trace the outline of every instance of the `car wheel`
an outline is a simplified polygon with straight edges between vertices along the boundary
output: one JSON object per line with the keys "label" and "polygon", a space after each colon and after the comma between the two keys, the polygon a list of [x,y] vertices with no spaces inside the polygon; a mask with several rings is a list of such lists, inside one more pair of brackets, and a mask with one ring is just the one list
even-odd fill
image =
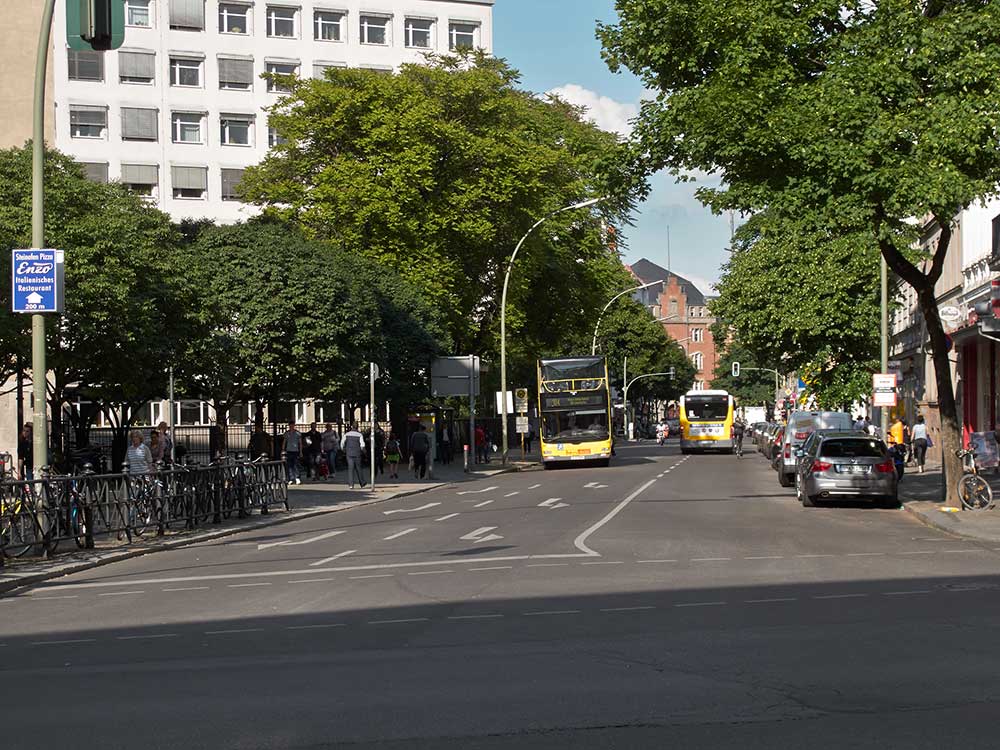
{"label": "car wheel", "polygon": [[786,488],[792,486],[792,481],[788,474],[786,474],[783,470],[779,469],[778,478],[780,486]]}

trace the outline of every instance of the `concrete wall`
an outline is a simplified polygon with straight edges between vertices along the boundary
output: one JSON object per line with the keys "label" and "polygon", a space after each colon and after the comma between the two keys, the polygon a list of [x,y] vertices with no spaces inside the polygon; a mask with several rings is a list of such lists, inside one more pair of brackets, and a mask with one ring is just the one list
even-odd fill
{"label": "concrete wall", "polygon": [[[32,112],[35,62],[42,10],[44,0],[6,0],[5,5],[17,5],[17,12],[6,13],[0,28],[0,99],[3,103],[0,113],[0,148],[22,146],[32,135]],[[53,137],[53,58],[50,47],[48,71],[46,83],[46,119],[45,140],[51,144]],[[60,26],[59,22],[53,22],[53,28]]]}

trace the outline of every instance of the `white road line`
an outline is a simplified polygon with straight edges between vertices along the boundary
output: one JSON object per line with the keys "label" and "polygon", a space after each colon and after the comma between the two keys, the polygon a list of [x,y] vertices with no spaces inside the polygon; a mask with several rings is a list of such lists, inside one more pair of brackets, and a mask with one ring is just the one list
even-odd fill
{"label": "white road line", "polygon": [[771,560],[784,559],[785,556],[777,555],[775,556],[751,556],[742,558],[745,560]]}
{"label": "white road line", "polygon": [[921,594],[927,594],[934,593],[930,590],[911,590],[907,591],[899,591],[883,592],[883,595],[888,596],[901,596]]}
{"label": "white road line", "polygon": [[988,551],[980,548],[966,548],[964,549],[954,549],[940,550],[941,553],[982,553]]}
{"label": "white road line", "polygon": [[384,538],[385,541],[391,541],[411,533],[418,530],[415,528],[410,528],[391,535]]}
{"label": "white road line", "polygon": [[581,610],[556,610],[552,611],[536,611],[522,612],[522,616],[551,616],[560,615],[579,614]]}
{"label": "white road line", "polygon": [[219,635],[234,634],[256,632],[260,632],[264,631],[264,628],[246,628],[244,629],[232,629],[209,631],[204,632],[205,635]]}
{"label": "white road line", "polygon": [[518,491],[514,491],[504,495],[504,498],[507,498],[515,496],[521,493]]}
{"label": "white road line", "polygon": [[31,645],[59,645],[70,644],[91,643],[96,642],[96,639],[90,638],[88,639],[71,639],[63,640],[37,641],[31,642]]}
{"label": "white road line", "polygon": [[711,601],[707,602],[680,603],[673,605],[676,608],[694,607],[715,606],[719,606],[726,605],[727,602],[723,601]]}
{"label": "white road line", "polygon": [[533,567],[554,567],[569,566],[569,563],[535,563],[531,564],[528,564],[524,567],[532,568]]}
{"label": "white road line", "polygon": [[670,563],[675,563],[679,561],[676,559],[651,559],[647,560],[638,560],[636,564],[647,564]]}
{"label": "white road line", "polygon": [[562,503],[559,497],[551,498],[546,500],[539,503],[537,507],[546,507],[550,508],[555,509],[563,507],[568,507],[568,503]]}
{"label": "white road line", "polygon": [[227,587],[232,588],[255,587],[264,586],[268,586],[272,585],[272,582],[258,582],[254,583],[232,584],[227,584]]}
{"label": "white road line", "polygon": [[285,630],[299,630],[320,629],[324,629],[342,627],[346,627],[346,623],[329,623],[327,624],[318,624],[294,626],[287,626]]}
{"label": "white road line", "polygon": [[424,622],[429,621],[429,618],[406,618],[404,619],[382,620],[370,621],[366,624],[372,625],[389,624],[411,623],[418,622]]}
{"label": "white road line", "polygon": [[601,556],[597,552],[590,548],[586,543],[587,539],[611,520],[638,496],[655,483],[655,478],[646,482],[617,505],[605,516],[583,532],[574,540],[574,546],[582,552],[590,556]]}
{"label": "white road line", "polygon": [[309,544],[346,533],[344,530],[334,530],[300,541],[285,540],[260,544],[256,545],[258,551],[278,546],[299,546]]}
{"label": "white road line", "polygon": [[141,590],[137,591],[111,592],[99,594],[99,596],[116,596],[133,595],[144,594],[145,592]]}
{"label": "white road line", "polygon": [[322,565],[333,561],[357,552],[357,550],[347,550],[331,556],[310,564],[311,567]]}
{"label": "white road line", "polygon": [[489,533],[498,527],[481,527],[460,537],[460,540],[467,541],[472,541],[476,543],[495,540],[503,539],[503,536],[495,534]]}
{"label": "white road line", "polygon": [[404,513],[417,512],[425,510],[441,505],[441,502],[431,502],[415,508],[405,508],[383,511],[383,515],[390,515],[400,513]]}
{"label": "white road line", "polygon": [[794,557],[799,558],[828,558],[836,556],[832,554],[801,554]]}
{"label": "white road line", "polygon": [[850,557],[873,556],[883,556],[888,553],[882,552],[863,552],[861,553],[847,553],[846,556]]}
{"label": "white road line", "polygon": [[449,616],[445,619],[454,620],[469,620],[492,619],[505,617],[503,614],[484,614],[480,615]]}
{"label": "white road line", "polygon": [[476,504],[472,507],[477,508],[482,507],[490,504],[496,501],[491,499],[492,500],[487,500]]}
{"label": "white road line", "polygon": [[180,592],[202,590],[208,590],[211,588],[207,586],[199,586],[195,587],[190,587],[168,588],[164,588],[160,590],[167,592]]}
{"label": "white road line", "polygon": [[604,608],[599,610],[602,612],[610,613],[613,612],[625,612],[634,611],[651,610],[655,609],[655,606],[634,606],[630,607]]}
{"label": "white road line", "polygon": [[496,486],[492,486],[477,490],[472,490],[460,491],[455,494],[461,496],[471,494],[480,494],[494,490],[499,488]]}
{"label": "white road line", "polygon": [[168,633],[164,634],[139,635],[119,636],[115,640],[134,640],[157,639],[177,637],[179,635],[175,633]]}
{"label": "white road line", "polygon": [[41,596],[33,595],[29,597],[31,601],[40,600],[52,600],[73,599],[78,598],[78,595],[48,596]]}
{"label": "white road line", "polygon": [[448,520],[457,516],[461,514],[458,513],[451,513],[436,519],[434,520],[437,521],[443,521]]}
{"label": "white road line", "polygon": [[582,562],[581,565],[619,565],[624,564],[624,561],[595,561],[591,562]]}
{"label": "white road line", "polygon": [[774,598],[754,599],[747,600],[743,600],[747,603],[769,603],[790,602],[797,601],[797,598],[793,597],[778,597]]}
{"label": "white road line", "polygon": [[935,554],[939,551],[936,550],[930,550],[926,551],[907,551],[894,553],[900,555],[912,555]]}
{"label": "white road line", "polygon": [[539,483],[537,483],[532,485],[527,489],[536,489],[541,487],[542,485]]}
{"label": "white road line", "polygon": [[706,558],[692,558],[689,562],[697,562],[720,561],[729,561],[732,559],[728,557],[710,557]]}
{"label": "white road line", "polygon": [[375,574],[373,575],[355,576],[351,576],[349,580],[357,580],[373,578],[377,578],[394,577],[394,574]]}
{"label": "white road line", "polygon": [[470,572],[475,571],[481,571],[504,570],[513,568],[513,566],[492,566],[490,567],[469,568]]}
{"label": "white road line", "polygon": [[417,571],[408,573],[409,576],[420,576],[433,575],[450,574],[456,572],[452,570],[433,570],[431,571]]}
{"label": "white road line", "polygon": [[821,595],[811,597],[812,599],[819,600],[843,599],[850,598],[863,598],[868,596],[868,594],[860,593],[853,593],[851,594]]}
{"label": "white road line", "polygon": [[334,581],[338,579],[334,577],[329,577],[327,578],[322,578],[304,579],[294,580],[287,582],[290,584],[300,584],[321,582],[325,582]]}

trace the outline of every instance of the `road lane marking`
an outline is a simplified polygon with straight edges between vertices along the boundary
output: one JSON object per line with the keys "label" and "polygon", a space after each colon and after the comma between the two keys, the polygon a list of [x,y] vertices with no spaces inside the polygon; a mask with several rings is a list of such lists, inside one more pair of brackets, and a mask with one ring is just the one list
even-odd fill
{"label": "road lane marking", "polygon": [[85,639],[69,639],[61,640],[35,641],[31,642],[31,645],[59,645],[70,644],[91,643],[96,642],[96,639],[90,638]]}
{"label": "road lane marking", "polygon": [[895,553],[901,555],[912,555],[931,554],[935,554],[939,551],[935,550],[930,550],[926,551],[907,551]]}
{"label": "road lane marking", "polygon": [[574,540],[574,546],[588,556],[601,556],[597,552],[590,548],[586,543],[587,539],[611,520],[638,496],[655,483],[655,478],[646,482],[617,505],[605,516],[583,532]]}
{"label": "road lane marking", "polygon": [[299,546],[309,544],[346,533],[344,530],[334,530],[303,540],[296,541],[288,540],[258,544],[256,549],[259,551],[278,546]]}
{"label": "road lane marking", "polygon": [[383,511],[383,515],[390,515],[400,513],[406,513],[417,512],[425,510],[441,505],[441,502],[431,502],[415,508],[406,508]]}
{"label": "road lane marking", "polygon": [[521,493],[518,491],[514,491],[504,495],[504,498],[507,498],[515,496]]}
{"label": "road lane marking", "polygon": [[492,527],[481,527],[460,537],[460,540],[467,541],[472,541],[475,543],[503,539],[504,536],[488,533],[499,527],[494,526]]}
{"label": "road lane marking", "polygon": [[408,573],[409,576],[416,576],[437,575],[454,573],[456,571],[450,570],[433,570],[431,571],[417,571]]}
{"label": "road lane marking", "polygon": [[849,594],[821,595],[812,596],[811,599],[822,600],[840,599],[853,598],[863,598],[868,596],[868,594],[862,593],[851,593]]}
{"label": "road lane marking", "polygon": [[553,509],[556,509],[564,507],[568,507],[569,504],[561,502],[561,498],[557,497],[555,498],[550,498],[546,500],[539,503],[537,507],[545,507]]}
{"label": "road lane marking", "polygon": [[434,520],[439,521],[443,521],[448,520],[457,516],[461,514],[458,513],[451,513],[436,519]]}
{"label": "road lane marking", "polygon": [[447,619],[452,620],[469,620],[492,619],[505,617],[503,614],[483,614],[479,615],[448,616]]}
{"label": "road lane marking", "polygon": [[475,571],[483,571],[502,570],[513,569],[513,566],[493,566],[489,567],[469,568],[470,572]]}
{"label": "road lane marking", "polygon": [[745,560],[771,560],[784,559],[785,556],[777,555],[775,556],[751,556],[742,558]]}
{"label": "road lane marking", "polygon": [[326,624],[317,624],[293,626],[287,626],[285,630],[299,630],[320,629],[324,629],[342,627],[346,627],[346,623],[328,623]]}
{"label": "road lane marking", "polygon": [[373,578],[377,578],[394,577],[394,574],[372,574],[374,575],[352,576],[351,575],[350,580],[356,580]]}
{"label": "road lane marking", "polygon": [[529,568],[536,567],[554,567],[569,566],[569,563],[532,563],[525,566]]}
{"label": "road lane marking", "polygon": [[115,640],[126,640],[124,641],[133,640],[156,639],[178,637],[178,634],[174,633],[167,633],[163,634],[137,635],[121,636],[117,636]]}
{"label": "road lane marking", "polygon": [[29,597],[31,601],[42,600],[54,600],[73,599],[78,598],[78,595],[71,595],[49,596],[41,596],[33,595]]}
{"label": "road lane marking", "polygon": [[595,489],[601,489],[609,487],[607,484],[603,484],[596,482],[591,482],[584,485],[584,488]]}
{"label": "road lane marking", "polygon": [[594,561],[592,562],[585,562],[579,563],[582,565],[617,565],[624,564],[624,561]]}
{"label": "road lane marking", "polygon": [[655,606],[633,606],[629,607],[604,608],[599,610],[602,612],[610,613],[613,612],[626,612],[635,611],[652,610],[656,608]]}
{"label": "road lane marking", "polygon": [[110,592],[99,594],[99,596],[115,596],[136,595],[145,593],[145,591],[140,590],[136,591]]}
{"label": "road lane marking", "polygon": [[689,562],[697,562],[720,561],[730,561],[732,558],[724,557],[709,557],[705,558],[692,558]]}
{"label": "road lane marking", "polygon": [[409,528],[386,537],[382,540],[387,541],[394,540],[418,530],[415,528]]}
{"label": "road lane marking", "polygon": [[232,629],[209,631],[204,632],[205,635],[220,635],[235,634],[257,632],[263,632],[265,628],[244,628],[240,629]]}
{"label": "road lane marking", "polygon": [[539,483],[537,483],[532,485],[527,489],[536,489],[541,487],[542,485]]}
{"label": "road lane marking", "polygon": [[254,583],[228,584],[227,587],[232,588],[255,587],[264,586],[268,586],[272,585],[272,582],[258,582]]}
{"label": "road lane marking", "polygon": [[835,556],[832,554],[801,554],[794,557],[799,558],[828,558]]}
{"label": "road lane marking", "polygon": [[336,581],[338,579],[334,577],[327,577],[329,578],[324,578],[302,579],[289,581],[288,583],[293,584],[300,584],[322,582]]}
{"label": "road lane marking", "polygon": [[560,615],[579,614],[582,610],[552,610],[548,611],[532,611],[520,613],[524,616],[553,616]]}
{"label": "road lane marking", "polygon": [[424,622],[429,621],[429,618],[424,617],[422,618],[410,618],[386,620],[382,620],[368,621],[368,625],[394,624]]}
{"label": "road lane marking", "polygon": [[883,595],[888,596],[901,596],[921,594],[927,594],[934,593],[930,590],[911,590],[907,591],[897,591],[883,592]]}
{"label": "road lane marking", "polygon": [[478,503],[473,506],[475,508],[483,507],[492,503],[496,501],[492,499],[490,500],[483,501],[479,503]]}
{"label": "road lane marking", "polygon": [[160,590],[167,592],[180,592],[189,591],[204,590],[208,590],[211,588],[207,586],[198,586],[194,587],[165,588]]}
{"label": "road lane marking", "polygon": [[460,491],[455,494],[462,496],[470,494],[480,494],[494,490],[498,489],[498,486],[492,486],[477,490],[472,490]]}
{"label": "road lane marking", "polygon": [[882,552],[862,552],[860,553],[847,553],[846,556],[849,557],[874,556],[883,556],[888,553]]}
{"label": "road lane marking", "polygon": [[773,598],[755,599],[744,600],[745,603],[771,603],[790,602],[797,601],[797,597],[777,597]]}
{"label": "road lane marking", "polygon": [[680,603],[672,605],[677,608],[694,607],[719,606],[726,605],[727,602],[723,601],[710,601],[706,602]]}
{"label": "road lane marking", "polygon": [[982,553],[988,551],[988,550],[977,548],[966,548],[964,549],[951,549],[941,550],[938,552],[945,553]]}
{"label": "road lane marking", "polygon": [[636,564],[647,564],[670,563],[675,563],[679,561],[676,559],[651,559],[647,560],[638,560]]}
{"label": "road lane marking", "polygon": [[331,556],[310,564],[310,566],[317,566],[331,562],[335,560],[349,555],[358,551],[356,550],[347,550]]}

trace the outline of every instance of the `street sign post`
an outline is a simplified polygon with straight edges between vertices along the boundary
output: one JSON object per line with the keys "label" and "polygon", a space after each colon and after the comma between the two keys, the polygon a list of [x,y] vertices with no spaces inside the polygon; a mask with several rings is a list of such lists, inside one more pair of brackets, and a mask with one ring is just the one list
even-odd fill
{"label": "street sign post", "polygon": [[528,411],[529,397],[528,397],[528,388],[518,388],[514,390],[515,410],[520,414],[526,414]]}
{"label": "street sign post", "polygon": [[64,254],[62,250],[48,249],[14,249],[12,253],[12,280],[11,295],[13,312],[34,314],[45,313],[62,313],[64,305]]}
{"label": "street sign post", "polygon": [[887,407],[891,408],[897,406],[897,401],[896,386],[897,382],[895,373],[882,373],[878,374],[873,374],[873,392],[872,405],[880,408]]}
{"label": "street sign post", "polygon": [[516,416],[516,432],[520,434],[527,434],[529,431],[529,420],[527,416]]}
{"label": "street sign post", "polygon": [[[500,391],[495,392],[496,404],[496,410],[498,415],[502,415],[504,412],[504,400],[502,396],[504,394]],[[514,413],[514,407],[513,392],[508,390],[506,393],[506,414]]]}

